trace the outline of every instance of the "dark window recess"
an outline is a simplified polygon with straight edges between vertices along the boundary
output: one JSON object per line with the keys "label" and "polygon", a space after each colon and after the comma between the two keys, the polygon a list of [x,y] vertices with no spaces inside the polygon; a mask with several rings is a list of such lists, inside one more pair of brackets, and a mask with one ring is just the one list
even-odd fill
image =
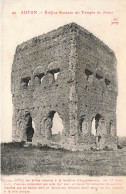
{"label": "dark window recess", "polygon": [[97,129],[99,121],[101,117],[100,113],[99,115],[98,113],[95,117],[95,123],[96,121],[95,125],[96,129]]}
{"label": "dark window recess", "polygon": [[101,136],[98,136],[98,142],[100,142],[101,138]]}
{"label": "dark window recess", "polygon": [[28,88],[29,83],[31,79],[32,78],[22,78],[21,81],[22,85],[23,83],[23,88],[26,89]]}
{"label": "dark window recess", "polygon": [[113,121],[111,119],[109,126],[109,133],[112,137],[113,135],[113,131],[114,133],[113,128]]}
{"label": "dark window recess", "polygon": [[58,69],[51,70],[50,73],[52,73],[54,77],[54,80],[56,80],[58,75],[60,71],[59,67]]}
{"label": "dark window recess", "polygon": [[88,77],[93,74],[90,70],[86,69],[85,68],[85,73]]}
{"label": "dark window recess", "polygon": [[87,81],[89,78],[90,77],[93,75],[93,72],[89,71],[91,70],[85,69],[85,73],[87,77]]}
{"label": "dark window recess", "polygon": [[44,73],[41,73],[35,76],[35,81],[37,84],[41,84],[45,75]]}
{"label": "dark window recess", "polygon": [[45,74],[43,73],[40,74],[36,76],[39,78],[39,82],[42,83],[43,79]]}
{"label": "dark window recess", "polygon": [[101,80],[103,77],[100,75],[96,73],[96,78],[99,80]]}
{"label": "dark window recess", "polygon": [[32,142],[32,138],[34,134],[34,131],[32,118],[29,112],[25,114],[26,128],[26,132],[27,140],[28,142]]}
{"label": "dark window recess", "polygon": [[80,132],[84,132],[87,128],[86,123],[85,115],[83,115],[80,120]]}
{"label": "dark window recess", "polygon": [[31,80],[29,80],[28,85],[28,87],[31,82]]}
{"label": "dark window recess", "polygon": [[107,87],[108,86],[110,85],[110,79],[109,81],[106,77],[105,79],[105,83]]}
{"label": "dark window recess", "polygon": [[101,120],[101,116],[102,115],[98,114],[93,118],[92,123],[92,134],[95,136],[97,133],[97,129],[99,124],[100,118]]}

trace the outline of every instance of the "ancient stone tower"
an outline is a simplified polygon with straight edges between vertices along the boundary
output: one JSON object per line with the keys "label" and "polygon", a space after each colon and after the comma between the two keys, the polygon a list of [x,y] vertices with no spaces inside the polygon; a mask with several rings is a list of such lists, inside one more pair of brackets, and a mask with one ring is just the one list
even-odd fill
{"label": "ancient stone tower", "polygon": [[[101,41],[92,34],[77,24],[71,23],[48,33],[34,38],[17,46],[12,67],[11,82],[11,87],[13,103],[13,141],[27,141],[36,144],[48,145],[55,147],[61,147],[73,150],[78,150],[91,149],[93,146],[102,149],[107,146],[110,148],[115,148],[117,139],[116,132],[116,111],[117,89],[117,83],[116,60],[114,52],[110,49]],[[52,134],[52,127],[54,114],[58,113],[62,121],[64,129],[63,129],[62,134]]]}

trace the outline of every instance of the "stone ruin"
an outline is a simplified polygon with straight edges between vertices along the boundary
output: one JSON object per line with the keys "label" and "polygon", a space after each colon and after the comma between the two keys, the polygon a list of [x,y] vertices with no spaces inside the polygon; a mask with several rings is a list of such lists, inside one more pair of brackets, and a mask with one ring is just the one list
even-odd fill
{"label": "stone ruin", "polygon": [[[117,71],[116,60],[114,52],[94,35],[75,23],[71,23],[45,34],[36,37],[17,46],[12,67],[11,80],[11,86],[13,106],[13,141],[20,142],[20,141],[31,142],[36,145],[38,144],[58,148],[58,147],[70,150],[86,150],[94,148],[99,149],[109,148],[110,149],[116,149],[117,145],[116,112],[117,90]],[[62,133],[54,134],[52,132],[53,119],[56,112],[62,120],[63,129]]]}

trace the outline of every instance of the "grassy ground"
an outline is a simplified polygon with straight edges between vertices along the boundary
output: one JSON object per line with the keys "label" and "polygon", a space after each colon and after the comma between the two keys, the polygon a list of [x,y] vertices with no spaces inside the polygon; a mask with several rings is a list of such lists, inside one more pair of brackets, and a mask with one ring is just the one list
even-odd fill
{"label": "grassy ground", "polygon": [[25,148],[20,144],[13,145],[11,144],[5,144],[1,146],[1,170],[2,174],[10,175],[15,174],[36,174],[43,175],[41,174],[72,175],[79,175],[102,176],[126,176],[126,149],[122,149],[115,151],[93,151],[73,152],[62,150],[58,150],[46,148]]}

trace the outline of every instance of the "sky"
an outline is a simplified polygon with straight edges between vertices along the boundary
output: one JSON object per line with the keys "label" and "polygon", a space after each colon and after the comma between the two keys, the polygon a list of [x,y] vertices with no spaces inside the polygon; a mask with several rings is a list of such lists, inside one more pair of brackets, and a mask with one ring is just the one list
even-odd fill
{"label": "sky", "polygon": [[[117,133],[120,137],[126,135],[126,116],[125,112],[126,108],[126,85],[125,87],[126,79],[126,56],[125,52],[126,46],[126,40],[125,36],[126,32],[126,26],[125,21],[126,15],[125,11],[126,1],[110,0],[111,1],[97,0],[92,1],[90,0],[66,0],[62,1],[58,0],[50,1],[52,0],[35,0],[37,1],[30,0],[24,1],[26,0],[2,0],[2,54],[1,80],[2,98],[1,104],[2,110],[1,120],[2,128],[1,132],[2,134],[1,142],[8,142],[12,140],[12,116],[13,110],[11,90],[11,69],[15,52],[16,46],[36,36],[41,35],[69,23],[74,22],[80,25],[92,33],[100,39],[112,49],[115,53],[117,60],[118,84],[117,112]],[[47,11],[57,12],[61,11],[65,12],[70,11],[74,13],[74,14],[44,14]],[[22,11],[37,11],[38,14],[21,14]],[[85,12],[89,12],[93,14],[81,14]],[[119,22],[116,24],[112,24],[112,22]],[[75,14],[77,10],[80,14]],[[16,12],[16,14],[12,14],[12,12]]]}

